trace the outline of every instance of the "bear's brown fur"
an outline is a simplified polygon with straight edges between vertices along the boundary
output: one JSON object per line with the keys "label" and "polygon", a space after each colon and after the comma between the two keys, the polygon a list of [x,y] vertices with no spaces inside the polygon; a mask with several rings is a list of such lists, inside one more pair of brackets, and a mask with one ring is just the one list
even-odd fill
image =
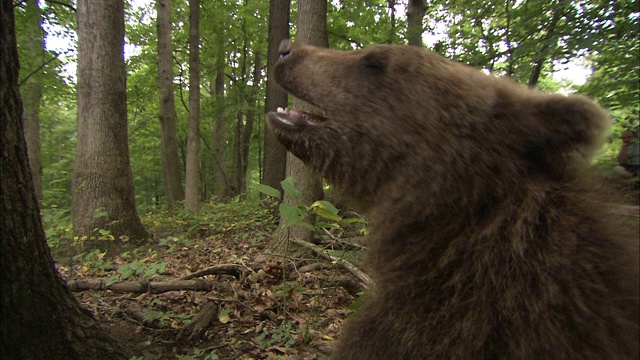
{"label": "bear's brown fur", "polygon": [[322,117],[289,109],[268,115],[269,126],[286,148],[314,169],[367,213],[372,228],[369,258],[377,286],[367,303],[348,320],[332,359],[638,359],[639,344],[638,261],[637,240],[623,234],[601,197],[588,161],[601,145],[610,122],[606,113],[584,97],[540,93],[478,71],[415,47],[387,45],[346,52],[316,48],[283,41],[280,48],[281,57],[273,73],[277,82],[292,95],[312,103],[324,112]]}

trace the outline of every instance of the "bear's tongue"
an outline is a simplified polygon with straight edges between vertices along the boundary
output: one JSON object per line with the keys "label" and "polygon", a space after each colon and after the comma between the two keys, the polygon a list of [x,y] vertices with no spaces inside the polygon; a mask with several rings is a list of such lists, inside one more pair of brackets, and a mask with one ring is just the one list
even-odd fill
{"label": "bear's tongue", "polygon": [[289,110],[285,108],[279,107],[275,113],[271,113],[272,118],[285,125],[294,127],[297,126],[313,126],[325,121],[326,119],[324,117],[294,109]]}

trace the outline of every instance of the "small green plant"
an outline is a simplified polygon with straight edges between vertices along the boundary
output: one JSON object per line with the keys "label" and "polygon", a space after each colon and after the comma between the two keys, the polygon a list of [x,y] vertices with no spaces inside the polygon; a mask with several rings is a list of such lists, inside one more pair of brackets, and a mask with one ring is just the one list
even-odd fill
{"label": "small green plant", "polygon": [[137,261],[136,261],[120,266],[117,270],[118,275],[111,276],[107,281],[108,286],[120,281],[128,280],[136,278],[147,279],[154,277],[165,270],[168,265],[164,262],[158,262],[147,265]]}
{"label": "small green plant", "polygon": [[[283,228],[288,231],[291,226],[301,226],[320,235],[324,235],[324,229],[344,231],[342,226],[358,226],[365,230],[366,222],[360,217],[344,219],[339,215],[340,210],[329,201],[319,200],[307,206],[302,204],[293,205],[282,201],[278,206]],[[305,290],[295,281],[286,281],[286,268],[283,261],[282,272],[283,276],[281,285],[275,288],[281,291],[284,321],[281,326],[270,335],[264,330],[256,339],[263,349],[276,345],[287,347],[294,345],[296,341],[293,325],[287,318],[287,299],[296,291]],[[284,192],[297,200],[301,200],[301,194],[295,187],[295,180],[290,177],[281,182]],[[282,195],[278,190],[263,184],[256,184],[252,187],[264,194],[282,200]],[[300,330],[304,341],[309,341],[309,326],[316,321],[313,320]],[[307,219],[313,219],[312,223],[305,221]],[[354,258],[356,254],[347,254]],[[287,249],[285,247],[285,257]]]}
{"label": "small green plant", "polygon": [[256,339],[261,349],[265,350],[271,347],[276,346],[280,346],[288,348],[295,345],[296,341],[295,337],[291,334],[294,334],[293,328],[293,324],[289,321],[284,321],[281,326],[271,333],[271,335],[265,330],[262,331],[260,335],[256,337]]}
{"label": "small green plant", "polygon": [[[279,213],[282,219],[284,228],[296,225],[304,227],[312,231],[317,232],[323,228],[340,228],[338,222],[343,221],[342,217],[338,215],[339,211],[334,205],[327,201],[319,200],[308,206],[301,204],[294,205],[284,202],[279,203]],[[295,187],[295,181],[291,176],[281,182],[284,192],[297,200],[301,200],[301,194]],[[254,184],[253,187],[264,194],[279,199],[283,198],[281,193],[275,188],[262,184]],[[317,221],[312,224],[302,221],[311,215],[316,215],[321,218],[329,221]]]}

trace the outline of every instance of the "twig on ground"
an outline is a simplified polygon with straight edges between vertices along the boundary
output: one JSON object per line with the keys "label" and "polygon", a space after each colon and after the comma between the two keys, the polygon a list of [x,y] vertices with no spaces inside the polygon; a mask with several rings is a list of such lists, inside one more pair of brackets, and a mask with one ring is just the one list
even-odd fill
{"label": "twig on ground", "polygon": [[365,290],[370,290],[374,284],[373,280],[365,273],[352,264],[348,261],[338,257],[333,256],[327,253],[323,248],[305,241],[294,239],[289,240],[311,250],[319,256],[325,259],[332,261],[341,266],[354,275],[359,281],[360,286]]}

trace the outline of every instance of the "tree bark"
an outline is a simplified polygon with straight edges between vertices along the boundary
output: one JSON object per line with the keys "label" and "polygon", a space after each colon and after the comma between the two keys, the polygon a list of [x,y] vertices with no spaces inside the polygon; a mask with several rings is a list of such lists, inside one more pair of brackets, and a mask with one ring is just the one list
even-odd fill
{"label": "tree bark", "polygon": [[77,8],[78,30],[78,67],[77,71],[78,121],[76,157],[72,181],[72,216],[75,235],[80,237],[92,235],[96,229],[107,229],[117,240],[123,235],[135,240],[147,238],[148,234],[141,222],[136,210],[128,145],[126,95],[126,78],[123,54],[124,32],[124,1],[101,1],[79,0]]}
{"label": "tree bark", "polygon": [[220,27],[216,53],[216,65],[217,69],[215,82],[213,91],[214,95],[214,102],[216,117],[213,126],[213,143],[214,173],[215,187],[213,193],[220,200],[226,199],[229,195],[230,191],[230,186],[227,174],[226,157],[225,124],[225,101],[224,97],[225,79],[225,65],[224,34],[223,27]]}
{"label": "tree bark", "polygon": [[408,44],[412,46],[422,47],[423,21],[426,11],[426,0],[409,0],[407,10],[407,36]]}
{"label": "tree bark", "polygon": [[[279,57],[278,50],[279,43],[284,39],[289,37],[290,0],[269,0],[268,54],[267,67],[268,71],[266,89],[265,113],[274,111],[279,107],[287,107],[287,93],[277,85],[269,72],[273,69]],[[269,130],[265,126],[264,131],[264,138],[263,173],[261,177],[261,182],[282,191],[281,181],[285,179],[286,173],[286,150],[277,140]]]}
{"label": "tree bark", "polygon": [[40,126],[39,111],[42,98],[42,65],[44,62],[44,34],[42,28],[42,16],[41,11],[36,0],[26,0],[25,34],[24,38],[27,51],[27,55],[25,61],[22,65],[24,74],[32,74],[22,85],[21,91],[24,108],[23,116],[24,130],[26,139],[29,158],[29,162],[32,173],[36,196],[40,205],[43,200],[42,175],[40,133]]}
{"label": "tree bark", "polygon": [[[243,148],[242,141],[242,136],[244,129],[244,120],[246,113],[246,109],[241,109],[237,111],[236,118],[236,124],[234,134],[233,150],[232,177],[232,191],[233,195],[241,194],[241,183],[243,182],[242,169],[242,162],[243,158],[242,153]],[[241,27],[243,35],[243,45],[240,54],[240,74],[239,79],[236,75],[235,87],[238,94],[243,98],[246,93],[247,77],[247,68],[248,38],[246,30],[246,22],[243,18]],[[245,7],[249,1],[245,0]],[[247,98],[247,106],[249,102]]]}
{"label": "tree bark", "polygon": [[187,144],[186,179],[186,206],[188,210],[195,213],[199,211],[200,189],[200,183],[199,178],[200,168],[199,164],[200,158],[200,91],[199,36],[200,6],[200,0],[189,0],[190,9],[189,56],[189,110],[189,126]]}
{"label": "tree bark", "polygon": [[248,103],[248,110],[246,116],[246,121],[242,131],[241,166],[241,170],[240,193],[246,193],[247,189],[247,180],[250,144],[255,115],[256,97],[259,92],[262,72],[262,63],[260,54],[256,52],[255,57],[253,77],[253,91],[247,101]]}
{"label": "tree bark", "polygon": [[176,115],[174,95],[171,23],[171,0],[160,0],[156,1],[158,41],[158,70],[159,100],[159,114],[161,129],[161,150],[163,170],[164,192],[168,205],[173,206],[175,202],[186,198],[182,188],[180,160],[178,155]]}
{"label": "tree bark", "polygon": [[0,197],[0,233],[2,237],[0,247],[0,358],[9,360],[18,359],[127,359],[131,356],[121,345],[100,328],[95,320],[84,313],[58,276],[46,241],[28,162],[26,144],[23,131],[21,102],[18,90],[18,75],[19,69],[15,30],[13,1],[1,1],[0,6],[0,50],[2,57],[0,64],[0,94],[1,98],[0,127],[0,170],[1,174]]}
{"label": "tree bark", "polygon": [[[298,3],[298,16],[297,23],[298,29],[297,42],[322,47],[328,47],[328,41],[326,24],[327,16],[327,0],[310,0]],[[293,177],[296,181],[296,188],[302,193],[299,201],[285,193],[284,201],[291,204],[301,203],[307,206],[322,197],[322,179],[310,169],[300,160],[288,152],[287,159],[287,176]],[[275,253],[281,253],[285,252],[289,238],[311,240],[312,234],[310,230],[299,226],[288,228],[280,226],[277,231],[274,239],[269,246],[270,250]],[[299,99],[295,98],[293,102],[293,107],[302,111],[313,112],[315,108],[311,105]]]}

